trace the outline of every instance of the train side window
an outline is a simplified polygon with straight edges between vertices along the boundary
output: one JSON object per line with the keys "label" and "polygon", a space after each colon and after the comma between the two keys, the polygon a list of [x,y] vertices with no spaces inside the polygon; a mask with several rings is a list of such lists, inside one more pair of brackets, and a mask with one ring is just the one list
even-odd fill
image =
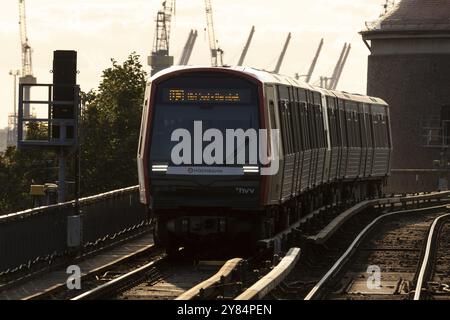
{"label": "train side window", "polygon": [[288,131],[289,139],[289,154],[293,154],[294,152],[294,145],[295,143],[294,138],[294,134],[292,116],[292,103],[290,102],[288,102],[287,115],[287,120],[289,132]]}
{"label": "train side window", "polygon": [[275,107],[274,102],[275,101],[271,100],[269,102],[269,113],[271,125],[271,129],[275,129],[279,128],[277,126],[275,112]]}
{"label": "train side window", "polygon": [[321,105],[319,106],[320,122],[321,132],[322,144],[322,148],[326,148],[327,146],[326,136],[325,133],[324,116],[323,110]]}
{"label": "train side window", "polygon": [[378,122],[378,118],[377,114],[374,114],[373,117],[373,128],[374,136],[375,148],[379,148],[380,147],[379,138]]}
{"label": "train side window", "polygon": [[388,112],[387,106],[386,108],[386,124],[387,142],[387,147],[390,148],[392,147],[391,142],[391,130]]}
{"label": "train side window", "polygon": [[342,146],[343,147],[347,147],[348,145],[347,132],[346,128],[347,126],[346,116],[344,108],[344,104],[343,100],[339,100],[338,112],[339,118],[339,128]]}
{"label": "train side window", "polygon": [[294,87],[294,101],[292,104],[292,119],[294,131],[294,142],[295,140],[294,152],[296,153],[300,152],[301,148],[301,135],[300,130],[301,124],[300,126],[299,110],[298,93],[298,89]]}
{"label": "train side window", "polygon": [[364,110],[360,110],[362,111],[359,114],[359,122],[360,126],[359,127],[360,133],[362,140],[362,146],[363,148],[367,148],[368,147],[367,136],[366,126],[365,115]]}
{"label": "train side window", "polygon": [[360,124],[359,115],[357,111],[354,111],[355,132],[356,144],[357,147],[361,148],[362,146],[362,138],[360,128]]}
{"label": "train side window", "polygon": [[309,120],[308,122],[310,125],[311,149],[317,149],[317,136],[316,121],[314,113],[314,106],[313,104],[309,104],[308,109],[309,113],[308,111],[309,116],[308,119]]}
{"label": "train side window", "polygon": [[374,146],[372,128],[372,119],[369,110],[369,112],[366,113],[366,130],[367,134],[368,146],[369,148],[373,148]]}
{"label": "train side window", "polygon": [[327,97],[327,107],[328,119],[330,134],[330,140],[331,146],[329,147],[335,147],[335,140],[334,116],[334,112],[332,108],[332,101],[330,97]]}
{"label": "train side window", "polygon": [[329,119],[330,131],[331,147],[336,147],[337,145],[335,121],[335,114],[333,109],[331,107],[329,110]]}
{"label": "train side window", "polygon": [[338,105],[338,101],[335,99],[333,99],[334,113],[335,117],[334,121],[336,136],[336,146],[342,147],[342,137],[340,123],[339,110]]}
{"label": "train side window", "polygon": [[282,100],[280,100],[279,103],[279,114],[281,130],[281,134],[283,149],[284,155],[288,154],[287,153],[287,135],[286,131],[285,114],[286,113],[285,108],[285,102]]}
{"label": "train side window", "polygon": [[347,131],[348,145],[349,147],[353,147],[354,145],[353,140],[353,136],[352,131],[353,133],[353,127],[352,123],[351,112],[348,110],[349,108],[348,102],[346,102],[346,110],[347,108],[346,115]]}
{"label": "train side window", "polygon": [[303,102],[301,106],[301,107],[302,129],[304,142],[304,150],[310,150],[311,148],[310,136],[309,131],[309,126],[307,114],[307,106],[306,102]]}
{"label": "train side window", "polygon": [[382,121],[383,139],[383,147],[387,148],[388,146],[388,136],[387,123],[386,119],[384,115],[382,115]]}

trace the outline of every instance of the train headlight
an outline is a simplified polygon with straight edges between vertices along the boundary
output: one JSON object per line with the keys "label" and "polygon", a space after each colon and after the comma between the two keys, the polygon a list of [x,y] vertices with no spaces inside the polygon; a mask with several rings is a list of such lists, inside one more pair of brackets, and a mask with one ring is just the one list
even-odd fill
{"label": "train headlight", "polygon": [[243,168],[244,174],[258,174],[260,172],[260,168],[256,166],[244,166]]}
{"label": "train headlight", "polygon": [[170,167],[166,164],[162,165],[152,165],[152,172],[157,172],[166,173],[168,171],[168,167]]}

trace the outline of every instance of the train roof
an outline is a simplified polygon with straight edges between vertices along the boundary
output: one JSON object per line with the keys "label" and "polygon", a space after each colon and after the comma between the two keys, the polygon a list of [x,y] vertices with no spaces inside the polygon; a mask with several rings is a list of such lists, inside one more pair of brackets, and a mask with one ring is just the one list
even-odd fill
{"label": "train roof", "polygon": [[351,100],[363,103],[373,104],[388,105],[383,99],[363,95],[338,91],[325,89],[311,85],[301,80],[296,79],[290,76],[275,73],[250,67],[220,67],[198,66],[173,66],[159,72],[149,80],[152,81],[169,74],[187,70],[202,70],[202,69],[210,71],[214,69],[221,70],[229,70],[243,73],[263,83],[274,84],[283,84],[289,86],[295,86],[309,90],[319,92],[325,95],[338,97],[339,99]]}

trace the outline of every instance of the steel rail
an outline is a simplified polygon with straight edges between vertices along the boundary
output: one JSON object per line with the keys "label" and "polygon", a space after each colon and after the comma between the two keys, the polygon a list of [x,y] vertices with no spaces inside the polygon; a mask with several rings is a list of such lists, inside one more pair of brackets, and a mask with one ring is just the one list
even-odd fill
{"label": "steel rail", "polygon": [[[155,245],[152,244],[145,247],[134,252],[121,257],[113,261],[106,263],[103,265],[86,273],[81,275],[81,282],[89,281],[89,279],[106,272],[109,270],[122,265],[130,262],[134,259],[136,259],[145,254],[153,254],[156,249]],[[26,297],[21,300],[31,300],[44,299],[61,290],[66,289],[67,284],[65,283],[60,283],[43,290],[40,292]]]}
{"label": "steel rail", "polygon": [[[414,299],[416,301],[420,300],[423,285],[426,274],[429,269],[431,254],[433,247],[438,239],[435,237],[436,233],[436,228],[439,222],[445,218],[450,217],[450,212],[435,219],[430,229],[427,242],[426,249],[421,266],[415,290]],[[447,207],[449,211],[450,207]]]}
{"label": "steel rail", "polygon": [[288,276],[299,260],[301,251],[300,248],[292,248],[288,253],[274,269],[244,292],[235,299],[236,300],[244,301],[257,299],[261,299],[263,298],[274,289]]}
{"label": "steel rail", "polygon": [[306,296],[303,300],[311,300],[315,298],[324,285],[326,283],[341,269],[351,256],[355,249],[356,249],[363,239],[372,229],[377,223],[386,218],[391,216],[400,214],[417,213],[436,210],[445,209],[449,207],[446,205],[441,205],[443,206],[438,206],[426,208],[407,210],[400,211],[388,213],[380,216],[375,219],[361,231],[349,247],[344,253],[331,268]]}
{"label": "steel rail", "polygon": [[224,265],[217,273],[208,279],[185,292],[174,300],[185,300],[183,301],[193,300],[197,298],[203,299],[207,298],[212,295],[219,285],[222,286],[228,283],[233,277],[233,273],[242,265],[243,259],[239,258],[235,258],[228,261]]}
{"label": "steel rail", "polygon": [[145,274],[153,269],[167,259],[167,256],[163,256],[141,267],[119,277],[95,288],[71,299],[72,300],[90,300],[98,298],[115,291],[119,288],[129,283],[134,282],[143,277],[145,277]]}

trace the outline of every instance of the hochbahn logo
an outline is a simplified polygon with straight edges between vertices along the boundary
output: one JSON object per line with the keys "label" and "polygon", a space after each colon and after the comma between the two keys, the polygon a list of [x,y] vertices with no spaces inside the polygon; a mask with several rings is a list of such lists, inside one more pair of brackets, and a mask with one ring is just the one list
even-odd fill
{"label": "hochbahn logo", "polygon": [[[237,172],[231,166],[240,166],[243,172],[259,173],[264,176],[270,176],[275,175],[279,172],[280,136],[280,130],[252,129],[245,130],[241,129],[226,129],[224,135],[223,130],[213,129],[203,130],[203,125],[202,121],[194,121],[194,133],[192,138],[191,131],[182,128],[174,130],[171,136],[171,141],[178,143],[172,148],[171,155],[172,163],[177,166],[188,166],[185,171],[189,174],[224,174]],[[204,165],[209,166],[204,168],[191,167],[194,165]]]}

